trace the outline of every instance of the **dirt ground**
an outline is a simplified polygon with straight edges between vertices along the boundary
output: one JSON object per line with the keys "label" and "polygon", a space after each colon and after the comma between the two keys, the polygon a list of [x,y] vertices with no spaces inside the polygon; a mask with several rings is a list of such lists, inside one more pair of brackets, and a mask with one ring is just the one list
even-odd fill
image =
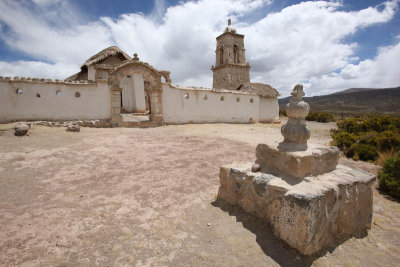
{"label": "dirt ground", "polygon": [[[128,129],[124,128],[104,129],[82,128],[80,133],[65,132],[65,128],[33,127],[29,136],[13,137],[13,124],[0,125],[0,266],[124,266],[128,265],[145,266],[356,266],[400,266],[400,204],[384,196],[374,189],[374,212],[372,228],[367,236],[360,239],[352,238],[332,250],[315,256],[305,257],[274,237],[265,223],[235,207],[229,206],[216,200],[219,183],[218,174],[220,165],[237,161],[250,161],[255,159],[255,146],[261,142],[271,143],[280,141],[280,125],[256,124],[241,125],[219,124],[169,126],[149,129]],[[307,123],[312,132],[311,144],[329,144],[329,130],[335,124]],[[376,173],[379,168],[371,164],[341,159],[341,163]]]}

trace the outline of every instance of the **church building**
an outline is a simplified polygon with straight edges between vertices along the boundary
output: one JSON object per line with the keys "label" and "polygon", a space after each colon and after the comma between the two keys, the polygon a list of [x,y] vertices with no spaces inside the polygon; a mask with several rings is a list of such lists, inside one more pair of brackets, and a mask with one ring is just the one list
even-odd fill
{"label": "church building", "polygon": [[136,53],[132,57],[116,46],[109,47],[90,57],[82,64],[80,71],[64,80],[24,77],[0,77],[0,122],[20,121],[74,121],[101,120],[103,125],[129,127],[148,127],[169,124],[198,123],[241,123],[274,122],[279,121],[278,92],[268,84],[250,83],[250,65],[246,60],[244,44],[244,35],[238,34],[229,20],[224,32],[216,38],[215,64],[212,68],[213,76],[213,88],[191,87],[182,87],[172,83],[169,71],[159,70],[147,63],[140,60]]}

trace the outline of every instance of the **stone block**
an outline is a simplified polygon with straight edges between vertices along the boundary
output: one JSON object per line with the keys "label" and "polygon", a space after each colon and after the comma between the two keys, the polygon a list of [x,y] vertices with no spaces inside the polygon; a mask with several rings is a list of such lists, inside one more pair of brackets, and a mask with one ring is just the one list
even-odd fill
{"label": "stone block", "polygon": [[163,120],[163,116],[161,115],[151,115],[150,118],[151,121],[162,122]]}
{"label": "stone block", "polygon": [[335,147],[321,147],[313,148],[309,147],[306,151],[296,151],[290,152],[282,151],[275,146],[271,146],[264,144],[259,144],[256,149],[256,163],[261,166],[261,171],[263,172],[300,179],[310,175],[319,175],[334,170],[338,164],[339,156],[339,150]]}
{"label": "stone block", "polygon": [[373,175],[366,172],[355,170],[339,164],[335,170],[318,176],[309,176],[295,182],[274,175],[258,172],[252,172],[251,168],[254,163],[250,162],[242,164],[234,164],[222,166],[220,170],[220,186],[217,198],[224,200],[233,205],[238,205],[246,211],[266,220],[271,227],[275,235],[303,254],[310,255],[335,246],[342,241],[353,236],[360,237],[366,234],[371,225],[373,197],[371,187],[375,179]]}
{"label": "stone block", "polygon": [[115,108],[120,108],[120,101],[116,100],[118,101],[114,101],[113,99],[112,103],[112,107]]}
{"label": "stone block", "polygon": [[121,113],[120,107],[113,107],[113,114],[120,114],[120,111]]}

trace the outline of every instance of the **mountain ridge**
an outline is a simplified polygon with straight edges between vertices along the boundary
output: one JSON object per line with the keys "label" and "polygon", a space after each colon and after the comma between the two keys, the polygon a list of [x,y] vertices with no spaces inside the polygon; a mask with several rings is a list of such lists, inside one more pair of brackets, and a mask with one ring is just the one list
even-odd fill
{"label": "mountain ridge", "polygon": [[[375,88],[351,88],[338,92],[326,95],[307,97],[303,97],[304,101],[310,104],[311,111],[322,112],[328,112],[336,114],[344,113],[350,115],[370,113],[395,113],[400,114],[400,86],[398,87],[377,89]],[[280,109],[283,109],[286,104],[290,101],[290,97],[286,97],[284,98],[278,99]]]}

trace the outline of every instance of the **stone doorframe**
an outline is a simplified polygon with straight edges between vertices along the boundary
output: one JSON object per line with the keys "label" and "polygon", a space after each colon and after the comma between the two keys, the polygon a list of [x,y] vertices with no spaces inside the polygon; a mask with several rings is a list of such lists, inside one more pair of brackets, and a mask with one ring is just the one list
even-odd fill
{"label": "stone doorframe", "polygon": [[158,71],[148,64],[140,61],[130,61],[119,66],[109,73],[109,85],[111,86],[112,96],[112,121],[116,126],[122,122],[121,111],[121,94],[122,88],[120,88],[121,80],[128,75],[139,74],[143,76],[143,79],[149,83],[149,85],[146,91],[148,93],[150,105],[149,107],[150,113],[150,120],[158,121],[162,121],[162,95],[161,77],[165,77],[169,82],[169,72],[163,71]]}

